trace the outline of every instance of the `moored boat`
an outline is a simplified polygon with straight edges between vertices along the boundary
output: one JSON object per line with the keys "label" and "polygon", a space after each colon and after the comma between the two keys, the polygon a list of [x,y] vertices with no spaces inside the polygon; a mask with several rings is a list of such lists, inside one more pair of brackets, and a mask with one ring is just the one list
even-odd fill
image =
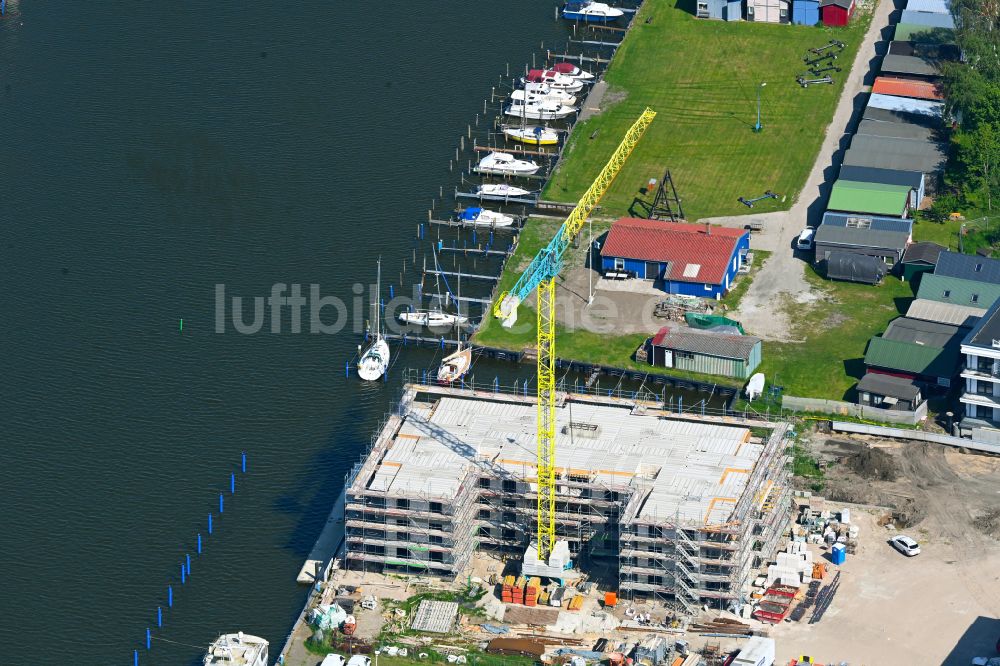
{"label": "moored boat", "polygon": [[[520,89],[512,92],[511,99],[522,103],[526,101],[529,103],[549,102],[569,106],[574,106],[577,102],[577,97],[563,91],[549,89],[548,92],[534,92]],[[547,88],[543,83],[542,88]]]}
{"label": "moored boat", "polygon": [[559,133],[556,131],[543,126],[526,126],[520,127],[512,126],[508,126],[503,128],[504,135],[513,140],[532,145],[556,145],[559,141]]}
{"label": "moored boat", "polygon": [[468,224],[489,226],[496,227],[511,227],[515,222],[515,218],[509,215],[486,209],[477,207],[469,207],[457,214],[457,221]]}
{"label": "moored boat", "polygon": [[466,323],[467,319],[466,317],[440,311],[417,311],[415,312],[403,312],[398,315],[399,319],[404,323],[429,327],[449,327]]}
{"label": "moored boat", "polygon": [[563,90],[570,93],[576,93],[582,90],[584,86],[583,82],[552,70],[532,69],[521,80],[522,84],[538,83],[547,85],[552,89]]}
{"label": "moored boat", "polygon": [[518,176],[533,175],[540,169],[539,165],[529,160],[520,160],[507,153],[499,152],[491,152],[482,158],[474,170],[479,173]]}
{"label": "moored boat", "polygon": [[528,93],[539,94],[560,100],[569,105],[575,104],[577,100],[576,96],[572,93],[566,90],[553,87],[545,83],[528,82],[524,84],[524,91]]}
{"label": "moored boat", "polygon": [[449,384],[460,379],[467,373],[471,366],[472,357],[471,346],[463,347],[460,345],[458,350],[450,355],[444,358],[437,372],[437,381],[441,384]]}
{"label": "moored boat", "polygon": [[[358,374],[361,379],[368,381],[377,380],[384,376],[388,369],[390,357],[390,350],[388,344],[383,337],[380,322],[380,309],[378,303],[378,294],[380,294],[380,258],[379,258],[376,296],[372,305],[374,312],[372,334],[373,338],[370,346],[362,352],[358,364]],[[362,349],[359,344],[359,353]]]}
{"label": "moored boat", "polygon": [[501,200],[531,196],[534,193],[526,189],[502,183],[489,183],[480,185],[476,189],[475,193],[484,199]]}
{"label": "moored boat", "polygon": [[542,101],[525,103],[519,100],[512,100],[510,104],[505,110],[506,115],[533,120],[557,120],[566,118],[575,113],[576,108],[563,105],[558,102]]}
{"label": "moored boat", "polygon": [[241,632],[233,634],[224,634],[217,638],[209,647],[203,659],[203,665],[208,666],[268,666],[268,641],[262,638]]}
{"label": "moored boat", "polygon": [[590,81],[594,79],[594,74],[587,71],[583,70],[569,62],[561,62],[553,65],[550,70],[581,81]]}
{"label": "moored boat", "polygon": [[612,7],[606,4],[589,0],[573,0],[565,4],[563,10],[563,17],[570,20],[599,23],[605,23],[612,22],[623,16],[624,12],[620,9]]}

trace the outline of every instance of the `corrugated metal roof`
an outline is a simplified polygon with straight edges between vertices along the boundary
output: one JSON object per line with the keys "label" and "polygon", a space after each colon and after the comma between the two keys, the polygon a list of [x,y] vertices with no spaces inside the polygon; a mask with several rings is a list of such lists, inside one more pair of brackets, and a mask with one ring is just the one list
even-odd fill
{"label": "corrugated metal roof", "polygon": [[902,12],[899,23],[904,24],[909,24],[952,29],[956,27],[952,15],[948,12],[931,12],[915,11],[908,7]]}
{"label": "corrugated metal roof", "polygon": [[914,56],[901,56],[890,53],[884,57],[881,70],[883,73],[898,74],[908,74],[912,75],[933,77],[940,76],[940,69],[935,61]]}
{"label": "corrugated metal roof", "polygon": [[866,366],[932,377],[951,377],[957,372],[958,348],[950,351],[946,349],[911,343],[890,340],[880,337],[873,337],[870,341],[864,359]]}
{"label": "corrugated metal roof", "polygon": [[982,308],[934,301],[928,299],[916,298],[911,303],[906,313],[906,317],[948,324],[969,328],[973,326],[986,311]]}
{"label": "corrugated metal roof", "polygon": [[[926,177],[921,172],[846,165],[841,167],[839,179],[854,181],[903,185],[919,191]],[[879,123],[874,124],[897,126],[897,123]],[[863,124],[870,121],[862,121]]]}
{"label": "corrugated metal roof", "polygon": [[832,210],[865,213],[877,215],[889,215],[902,216],[906,210],[911,189],[904,185],[892,185],[881,183],[873,183],[839,180],[834,183],[829,199],[828,208]]}
{"label": "corrugated metal roof", "polygon": [[947,60],[956,61],[961,58],[961,50],[955,44],[944,44],[926,43],[898,40],[890,42],[888,53],[892,55],[909,56],[915,56],[933,60]]}
{"label": "corrugated metal roof", "polygon": [[[896,25],[893,36],[895,40],[902,41],[929,42],[954,42],[955,38],[953,28],[933,26],[909,22],[907,23],[900,23]],[[934,14],[926,14],[929,16],[939,16]]]}
{"label": "corrugated metal roof", "polygon": [[945,0],[908,0],[906,4],[906,10],[912,11],[923,12],[943,13],[950,14],[950,3]]}
{"label": "corrugated metal roof", "polygon": [[867,106],[895,112],[941,118],[944,112],[944,104],[940,102],[883,94],[871,94]]}
{"label": "corrugated metal roof", "polygon": [[720,334],[683,327],[673,327],[665,326],[653,337],[652,344],[663,348],[707,355],[718,357],[748,361],[753,350],[762,341],[754,336]]}
{"label": "corrugated metal roof", "polygon": [[944,169],[947,158],[944,148],[937,144],[911,140],[877,137],[864,137],[864,141],[854,140],[852,146],[845,154],[843,163],[852,166],[865,166],[894,169],[915,169],[927,174],[932,174]]}
{"label": "corrugated metal roof", "polygon": [[871,107],[865,107],[863,114],[863,120],[868,120],[886,123],[918,125],[933,130],[940,130],[943,126],[943,120],[939,118],[895,112]]}
{"label": "corrugated metal roof", "polygon": [[873,93],[904,97],[938,101],[945,99],[938,84],[925,81],[918,81],[910,79],[903,79],[895,77],[880,76],[875,79],[872,89]]}
{"label": "corrugated metal roof", "polygon": [[882,336],[886,339],[904,342],[920,344],[927,346],[944,348],[958,344],[963,334],[959,326],[906,317],[900,317],[891,321]]}
{"label": "corrugated metal roof", "polygon": [[858,383],[857,388],[858,392],[869,392],[884,396],[896,397],[905,400],[914,401],[920,392],[920,387],[910,380],[889,375],[873,373],[867,373]]}
{"label": "corrugated metal roof", "polygon": [[878,231],[887,231],[905,233],[909,236],[912,230],[913,220],[869,215],[861,215],[854,213],[828,211],[823,215],[822,224],[837,227],[870,229]]}
{"label": "corrugated metal roof", "polygon": [[941,252],[946,251],[946,248],[936,243],[924,241],[910,244],[907,248],[902,259],[902,263],[922,263],[935,265]]}
{"label": "corrugated metal roof", "polygon": [[934,273],[941,276],[952,277],[994,284],[1000,284],[1000,260],[976,255],[970,255],[949,251],[942,251],[938,257]]}
{"label": "corrugated metal roof", "polygon": [[889,231],[867,228],[853,228],[822,224],[816,231],[815,240],[816,244],[844,247],[881,249],[890,250],[901,253],[909,239],[909,234],[905,232]]}
{"label": "corrugated metal roof", "polygon": [[928,273],[924,273],[921,278],[917,294],[917,298],[946,303],[951,303],[973,307],[988,307],[1000,297],[1000,285],[974,281]]}
{"label": "corrugated metal roof", "polygon": [[[856,134],[882,137],[911,139],[927,141],[936,141],[936,130],[931,128],[913,123],[903,122],[888,122],[863,118]],[[910,117],[904,114],[903,118]]]}
{"label": "corrugated metal roof", "polygon": [[601,249],[601,257],[615,257],[669,264],[665,279],[676,281],[715,284],[722,283],[739,241],[748,231],[723,227],[711,227],[709,231],[704,224],[675,223],[633,218],[621,218],[613,223],[607,238]]}

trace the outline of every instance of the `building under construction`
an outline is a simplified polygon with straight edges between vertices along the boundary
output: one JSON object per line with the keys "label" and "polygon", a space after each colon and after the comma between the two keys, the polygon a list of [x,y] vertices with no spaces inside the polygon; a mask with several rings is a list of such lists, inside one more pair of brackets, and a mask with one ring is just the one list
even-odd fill
{"label": "building under construction", "polygon": [[[789,508],[786,457],[786,424],[671,414],[654,403],[575,395],[558,404],[556,466],[558,477],[556,514],[558,538],[568,541],[577,567],[599,566],[618,573],[619,596],[628,599],[658,599],[690,611],[705,604],[723,608],[747,599],[752,570],[773,558],[778,540],[788,524]],[[487,549],[521,555],[534,537],[536,520],[536,405],[534,397],[476,392],[409,384],[398,407],[374,437],[370,452],[349,473],[346,488],[346,566],[352,569],[456,577],[465,571],[475,550]]]}

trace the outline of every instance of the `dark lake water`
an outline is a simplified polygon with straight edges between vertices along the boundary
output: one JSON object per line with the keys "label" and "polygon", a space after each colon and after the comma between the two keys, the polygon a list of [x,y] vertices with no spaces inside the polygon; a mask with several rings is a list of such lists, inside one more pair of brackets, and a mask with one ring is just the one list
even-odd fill
{"label": "dark lake water", "polygon": [[[553,19],[553,4],[536,0],[509,0],[496,6],[465,2],[162,2],[9,0],[0,27],[0,237],[3,479],[0,488],[3,582],[0,588],[0,663],[129,664],[173,583],[176,596],[145,664],[198,664],[203,647],[220,632],[242,630],[267,637],[276,655],[305,599],[295,577],[342,486],[345,473],[397,395],[403,367],[427,367],[436,351],[406,349],[386,384],[362,386],[343,372],[360,339],[349,327],[336,335],[308,334],[308,307],[297,335],[287,318],[253,335],[216,331],[216,285],[245,300],[245,321],[252,321],[252,298],[269,296],[274,283],[320,285],[321,293],[352,302],[355,284],[373,281],[377,256],[382,256],[386,282],[398,285],[401,265],[414,257],[416,229],[440,186],[453,187],[447,160],[502,72],[520,68],[543,43],[566,39],[567,28]],[[205,525],[243,452],[250,466],[209,537]],[[187,585],[180,585],[179,567],[201,531],[206,553],[195,558]]]}

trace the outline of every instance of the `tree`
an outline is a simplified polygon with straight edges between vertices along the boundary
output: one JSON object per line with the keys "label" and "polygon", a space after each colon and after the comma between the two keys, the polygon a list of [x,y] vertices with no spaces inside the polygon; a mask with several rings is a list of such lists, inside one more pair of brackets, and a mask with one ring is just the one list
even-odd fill
{"label": "tree", "polygon": [[963,133],[959,140],[961,158],[979,193],[986,196],[988,210],[992,211],[992,193],[1000,188],[1000,130],[996,123],[985,122],[979,124],[970,132]]}

